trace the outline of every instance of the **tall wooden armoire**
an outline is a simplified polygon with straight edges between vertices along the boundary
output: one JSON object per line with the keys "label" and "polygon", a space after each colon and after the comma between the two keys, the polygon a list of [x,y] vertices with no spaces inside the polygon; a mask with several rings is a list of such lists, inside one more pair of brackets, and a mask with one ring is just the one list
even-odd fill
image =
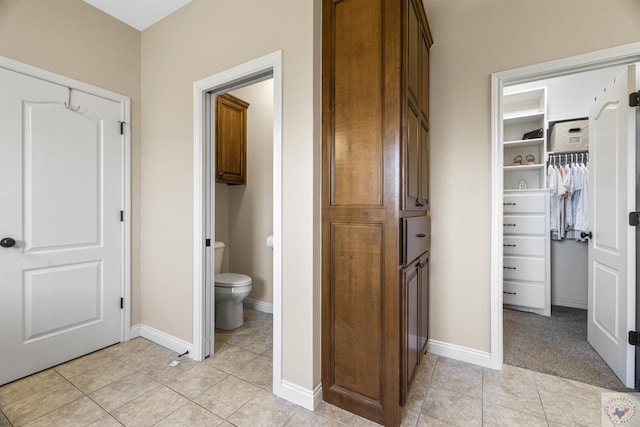
{"label": "tall wooden armoire", "polygon": [[432,41],[421,0],[323,0],[323,153],[322,270],[322,368],[323,400],[387,426],[400,425],[400,410],[426,347],[428,327],[428,273],[430,230],[429,179],[429,51]]}

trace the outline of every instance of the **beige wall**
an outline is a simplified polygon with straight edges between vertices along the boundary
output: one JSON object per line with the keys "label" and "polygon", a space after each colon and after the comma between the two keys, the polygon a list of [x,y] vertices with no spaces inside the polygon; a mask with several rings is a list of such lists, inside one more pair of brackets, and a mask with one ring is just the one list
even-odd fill
{"label": "beige wall", "polygon": [[[193,192],[193,82],[282,48],[284,101],[283,138],[283,258],[283,378],[308,389],[320,381],[319,317],[319,211],[320,159],[319,78],[319,2],[311,0],[196,0],[141,34],[78,0],[0,0],[0,55],[21,61],[132,97],[132,239],[132,324],[142,323],[191,343]],[[636,0],[454,0],[424,0],[434,40],[431,52],[431,110],[433,234],[431,272],[431,339],[489,352],[490,224],[490,73],[639,41],[640,2]]]}
{"label": "beige wall", "polygon": [[79,0],[0,0],[0,55],[130,97],[131,101],[132,181],[132,278],[132,300],[131,325],[140,323],[140,272],[139,268],[140,252],[140,125],[140,32],[107,15]]}
{"label": "beige wall", "polygon": [[[214,238],[217,241],[225,242],[225,247],[229,241],[230,242],[229,217],[230,213],[229,204],[229,194],[230,186],[226,184],[216,183],[215,186],[215,215]],[[221,271],[224,272],[230,271],[229,266],[229,256],[223,256]]]}
{"label": "beige wall", "polygon": [[319,370],[315,369],[320,353],[313,331],[320,314],[313,307],[314,279],[314,210],[314,151],[315,133],[314,120],[314,87],[314,65],[314,31],[313,0],[224,0],[216,1],[196,0],[142,33],[142,98],[145,106],[141,116],[144,135],[142,146],[142,186],[141,269],[142,276],[141,297],[142,323],[189,342],[192,338],[193,126],[193,82],[278,50],[283,50],[283,224],[282,345],[283,379],[310,390],[319,380]]}
{"label": "beige wall", "polygon": [[246,274],[252,278],[253,288],[248,298],[272,304],[273,300],[273,250],[265,246],[266,238],[273,234],[273,80],[271,79],[230,92],[233,95],[249,103],[247,115],[247,185],[216,184],[216,191],[220,188],[221,194],[216,193],[216,225],[215,240],[222,240],[226,245],[223,260],[224,271]]}
{"label": "beige wall", "polygon": [[430,110],[433,232],[431,270],[430,338],[436,340],[484,351],[490,351],[490,202],[491,198],[490,79],[491,73],[640,41],[640,3],[636,0],[481,0],[423,0],[434,40],[430,58]]}

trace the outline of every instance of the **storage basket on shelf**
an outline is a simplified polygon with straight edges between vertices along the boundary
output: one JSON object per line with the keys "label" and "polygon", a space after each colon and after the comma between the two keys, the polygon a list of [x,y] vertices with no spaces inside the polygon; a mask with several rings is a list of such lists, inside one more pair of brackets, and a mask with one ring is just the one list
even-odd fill
{"label": "storage basket on shelf", "polygon": [[550,151],[555,152],[562,152],[588,150],[589,146],[589,136],[588,119],[580,119],[578,120],[556,122],[551,129],[551,133],[549,141],[550,147]]}

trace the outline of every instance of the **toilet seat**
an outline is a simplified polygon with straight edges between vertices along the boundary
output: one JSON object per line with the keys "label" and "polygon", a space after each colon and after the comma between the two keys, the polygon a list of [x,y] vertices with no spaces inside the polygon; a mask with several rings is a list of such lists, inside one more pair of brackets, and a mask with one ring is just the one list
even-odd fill
{"label": "toilet seat", "polygon": [[243,274],[235,273],[220,273],[215,275],[215,286],[220,287],[236,287],[250,285],[252,281],[251,277]]}

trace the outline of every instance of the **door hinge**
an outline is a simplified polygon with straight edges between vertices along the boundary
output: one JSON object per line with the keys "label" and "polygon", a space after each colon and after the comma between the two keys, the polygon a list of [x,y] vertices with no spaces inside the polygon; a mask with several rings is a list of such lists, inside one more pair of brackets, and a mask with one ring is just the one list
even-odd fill
{"label": "door hinge", "polygon": [[640,346],[640,333],[636,331],[629,331],[628,336],[628,343],[631,345],[636,346]]}
{"label": "door hinge", "polygon": [[120,308],[123,309],[124,307],[124,298],[120,298]]}
{"label": "door hinge", "polygon": [[120,214],[120,221],[123,222],[124,220],[124,213],[121,209]]}
{"label": "door hinge", "polygon": [[211,239],[207,238],[206,240],[205,238],[205,245],[206,247],[210,247],[211,245]]}
{"label": "door hinge", "polygon": [[124,125],[127,123],[123,121],[118,121],[118,122],[120,126],[120,134],[123,135],[124,135]]}
{"label": "door hinge", "polygon": [[640,91],[632,93],[629,94],[629,106],[632,107],[636,107],[640,106]]}
{"label": "door hinge", "polygon": [[629,225],[634,226],[639,226],[640,224],[640,212],[630,212],[629,215]]}

